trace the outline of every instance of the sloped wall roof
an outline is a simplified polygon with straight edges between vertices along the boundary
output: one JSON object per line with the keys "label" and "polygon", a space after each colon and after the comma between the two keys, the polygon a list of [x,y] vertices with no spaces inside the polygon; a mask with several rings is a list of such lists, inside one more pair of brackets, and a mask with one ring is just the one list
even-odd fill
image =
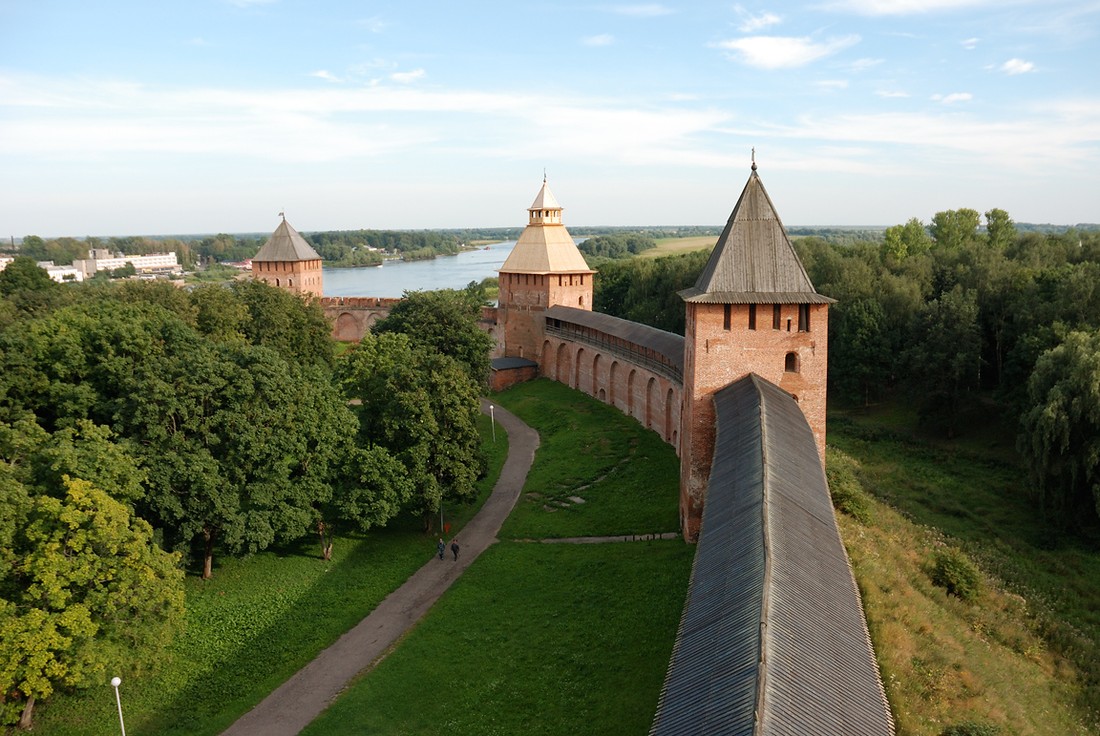
{"label": "sloped wall roof", "polygon": [[890,736],[894,730],[863,616],[860,599],[836,525],[827,486],[811,430],[793,397],[752,373],[715,394],[717,433],[713,464],[688,597],[651,735],[656,736],[694,736],[698,734],[743,734],[747,736]]}

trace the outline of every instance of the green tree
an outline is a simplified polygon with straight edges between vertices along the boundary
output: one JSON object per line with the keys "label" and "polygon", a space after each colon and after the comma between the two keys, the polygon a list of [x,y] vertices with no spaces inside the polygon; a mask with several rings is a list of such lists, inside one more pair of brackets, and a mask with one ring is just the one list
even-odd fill
{"label": "green tree", "polygon": [[900,261],[912,256],[927,253],[931,247],[932,241],[924,224],[918,219],[914,217],[909,219],[905,224],[888,227],[885,231],[882,249],[883,255]]}
{"label": "green tree", "polygon": [[0,682],[5,696],[0,705],[5,723],[19,718],[21,727],[30,728],[35,703],[50,696],[56,689],[86,686],[113,671],[132,671],[136,662],[148,661],[170,641],[181,621],[183,609],[182,572],[177,568],[178,557],[164,552],[153,544],[151,527],[87,481],[67,480],[64,498],[39,496],[30,503],[20,529],[11,542],[16,559],[0,570]]}
{"label": "green tree", "polygon": [[203,578],[212,576],[214,548],[219,544],[232,553],[252,553],[305,535],[316,521],[318,506],[331,498],[336,456],[343,438],[355,436],[355,418],[337,393],[327,373],[317,366],[303,367],[282,360],[272,349],[247,345],[200,345],[174,356],[136,386],[121,422],[121,431],[142,454],[142,464],[149,476],[146,506],[176,545],[185,545],[197,539]]}
{"label": "green tree", "polygon": [[479,412],[478,387],[458,362],[433,350],[413,346],[407,335],[385,333],[380,335],[368,335],[346,357],[341,367],[340,378],[347,397],[356,401],[360,420],[360,444],[365,447],[378,446],[384,448],[405,466],[413,492],[410,505],[421,514],[427,531],[443,498],[461,501],[471,499],[476,491],[475,482],[485,468],[475,421]]}
{"label": "green tree", "polygon": [[1027,462],[1038,493],[1041,506],[1052,516],[1068,526],[1100,514],[1100,332],[1070,332],[1061,344],[1041,356],[1028,383],[1029,407],[1022,417],[1018,447]]}
{"label": "green tree", "polygon": [[919,411],[923,422],[946,431],[950,438],[956,435],[959,417],[968,394],[978,387],[980,374],[980,347],[978,323],[978,308],[975,293],[956,286],[952,291],[929,303],[918,318],[907,357],[911,389],[920,403]]}
{"label": "green tree", "polygon": [[999,250],[1004,250],[1014,242],[1017,236],[1015,224],[1007,212],[1001,209],[993,208],[985,213],[987,225],[987,238],[989,245]]}
{"label": "green tree", "polygon": [[957,249],[977,238],[977,229],[980,223],[980,214],[973,209],[961,208],[960,209],[937,212],[932,219],[930,230],[938,248]]}
{"label": "green tree", "polygon": [[484,295],[476,284],[464,290],[447,289],[431,291],[405,292],[401,301],[395,305],[388,316],[376,323],[372,330],[375,334],[400,333],[407,335],[412,344],[429,348],[456,360],[479,385],[486,384],[489,374],[489,355],[494,342],[488,333],[478,327]]}

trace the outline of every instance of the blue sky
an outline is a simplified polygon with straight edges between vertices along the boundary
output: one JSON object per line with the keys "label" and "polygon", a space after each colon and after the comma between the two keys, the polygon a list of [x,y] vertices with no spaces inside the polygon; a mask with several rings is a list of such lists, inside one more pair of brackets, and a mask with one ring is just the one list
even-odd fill
{"label": "blue sky", "polygon": [[282,209],[298,230],[522,226],[545,170],[570,226],[722,224],[748,176],[752,147],[763,180],[786,225],[890,225],[960,207],[1006,209],[1017,222],[1100,222],[1100,0],[821,0],[817,2],[422,2],[326,2],[322,0],[172,0],[106,1],[0,0],[0,237],[270,231]]}

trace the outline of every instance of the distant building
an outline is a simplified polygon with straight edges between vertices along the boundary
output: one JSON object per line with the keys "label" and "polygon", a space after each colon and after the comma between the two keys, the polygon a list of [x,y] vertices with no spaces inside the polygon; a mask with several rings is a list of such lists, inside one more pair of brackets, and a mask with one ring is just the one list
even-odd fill
{"label": "distant building", "polygon": [[182,270],[175,252],[141,255],[131,255],[113,254],[107,249],[96,248],[90,249],[88,259],[73,261],[73,268],[80,270],[83,278],[89,278],[99,271],[111,271],[124,267],[127,263],[132,264],[137,273],[162,274],[180,274]]}
{"label": "distant building", "polygon": [[281,223],[266,242],[251,260],[253,278],[297,294],[308,294],[321,297],[323,293],[322,258],[287,221],[284,215]]}
{"label": "distant building", "polygon": [[[73,266],[57,266],[51,261],[45,261],[36,263],[36,265],[46,271],[53,280],[60,283],[67,283],[83,281],[83,273],[80,269]],[[6,256],[0,256],[0,271],[3,271],[15,258]]]}

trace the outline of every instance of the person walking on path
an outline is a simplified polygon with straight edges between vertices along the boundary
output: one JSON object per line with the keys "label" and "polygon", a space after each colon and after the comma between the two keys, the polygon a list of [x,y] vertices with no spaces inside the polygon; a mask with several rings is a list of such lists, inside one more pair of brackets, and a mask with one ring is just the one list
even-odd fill
{"label": "person walking on path", "polygon": [[441,536],[437,545],[438,556],[440,560],[444,560],[445,548],[446,550],[445,544]]}
{"label": "person walking on path", "polygon": [[451,550],[454,556],[454,560],[457,561],[460,547],[458,543],[457,538],[453,538],[451,545]]}

